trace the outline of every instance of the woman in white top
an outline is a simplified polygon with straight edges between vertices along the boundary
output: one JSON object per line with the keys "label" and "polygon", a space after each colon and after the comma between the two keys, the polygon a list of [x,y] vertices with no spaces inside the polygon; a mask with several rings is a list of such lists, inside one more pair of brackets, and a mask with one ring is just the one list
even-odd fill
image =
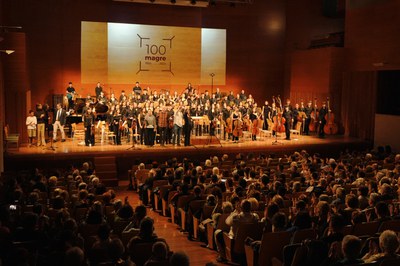
{"label": "woman in white top", "polygon": [[28,147],[31,147],[33,143],[33,139],[36,137],[36,133],[37,119],[35,115],[33,110],[30,110],[29,113],[28,117],[26,119],[26,124],[28,132],[28,138],[29,136],[28,143]]}

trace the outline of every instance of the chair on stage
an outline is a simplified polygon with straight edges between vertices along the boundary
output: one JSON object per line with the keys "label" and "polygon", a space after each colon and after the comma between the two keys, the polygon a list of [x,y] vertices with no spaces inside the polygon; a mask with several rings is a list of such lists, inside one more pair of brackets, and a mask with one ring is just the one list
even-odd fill
{"label": "chair on stage", "polygon": [[10,145],[14,145],[14,149],[15,147],[18,151],[19,149],[19,134],[10,134],[9,131],[9,127],[7,124],[4,128],[4,132],[5,146],[5,151],[9,151],[8,150],[13,147]]}

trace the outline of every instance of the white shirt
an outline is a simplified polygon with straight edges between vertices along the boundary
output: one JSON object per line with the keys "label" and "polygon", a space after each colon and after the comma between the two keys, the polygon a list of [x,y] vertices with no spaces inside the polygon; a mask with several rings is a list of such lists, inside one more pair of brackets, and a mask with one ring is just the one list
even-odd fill
{"label": "white shirt", "polygon": [[36,129],[37,121],[37,120],[36,116],[28,116],[26,120],[27,129]]}
{"label": "white shirt", "polygon": [[178,125],[176,126],[181,127],[183,126],[183,113],[179,110],[175,112],[174,115],[174,125]]}

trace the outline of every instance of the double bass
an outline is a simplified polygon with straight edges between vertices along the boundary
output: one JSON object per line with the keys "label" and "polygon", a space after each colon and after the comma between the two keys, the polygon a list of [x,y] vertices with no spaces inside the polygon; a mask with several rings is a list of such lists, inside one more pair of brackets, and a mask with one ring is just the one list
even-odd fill
{"label": "double bass", "polygon": [[309,126],[309,131],[314,132],[317,130],[318,116],[317,104],[317,100],[318,99],[314,98],[314,104],[313,111],[312,111],[310,116],[311,118]]}
{"label": "double bass", "polygon": [[286,121],[284,117],[283,119],[283,109],[281,100],[279,96],[278,96],[276,101],[277,101],[280,107],[280,111],[277,107],[277,114],[274,118],[273,116],[273,122],[274,124],[272,129],[276,132],[278,133],[282,133],[285,132],[285,125],[284,125]]}
{"label": "double bass", "polygon": [[327,97],[327,103],[328,111],[326,115],[325,116],[326,124],[324,127],[324,133],[328,135],[333,135],[338,133],[338,127],[336,123],[334,121],[334,114],[331,112],[330,105],[329,97]]}

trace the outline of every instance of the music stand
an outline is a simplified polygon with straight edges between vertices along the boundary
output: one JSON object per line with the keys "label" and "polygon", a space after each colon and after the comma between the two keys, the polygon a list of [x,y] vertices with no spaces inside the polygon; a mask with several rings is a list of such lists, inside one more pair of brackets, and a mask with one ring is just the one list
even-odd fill
{"label": "music stand", "polygon": [[278,141],[277,132],[275,132],[275,141],[272,142],[272,145],[283,145],[283,143]]}
{"label": "music stand", "polygon": [[[137,147],[136,146],[136,139],[135,135],[138,133],[133,134],[135,133],[132,130],[132,146],[126,149],[127,150],[141,150],[141,148]],[[135,131],[137,132],[137,126],[139,125],[136,125],[136,127]]]}
{"label": "music stand", "polygon": [[54,125],[50,124],[48,126],[48,138],[50,138],[50,147],[47,147],[47,143],[49,142],[46,143],[46,147],[43,148],[43,150],[49,150],[56,151],[56,147],[53,146],[53,139],[52,135],[54,128],[53,130],[53,126]]}

